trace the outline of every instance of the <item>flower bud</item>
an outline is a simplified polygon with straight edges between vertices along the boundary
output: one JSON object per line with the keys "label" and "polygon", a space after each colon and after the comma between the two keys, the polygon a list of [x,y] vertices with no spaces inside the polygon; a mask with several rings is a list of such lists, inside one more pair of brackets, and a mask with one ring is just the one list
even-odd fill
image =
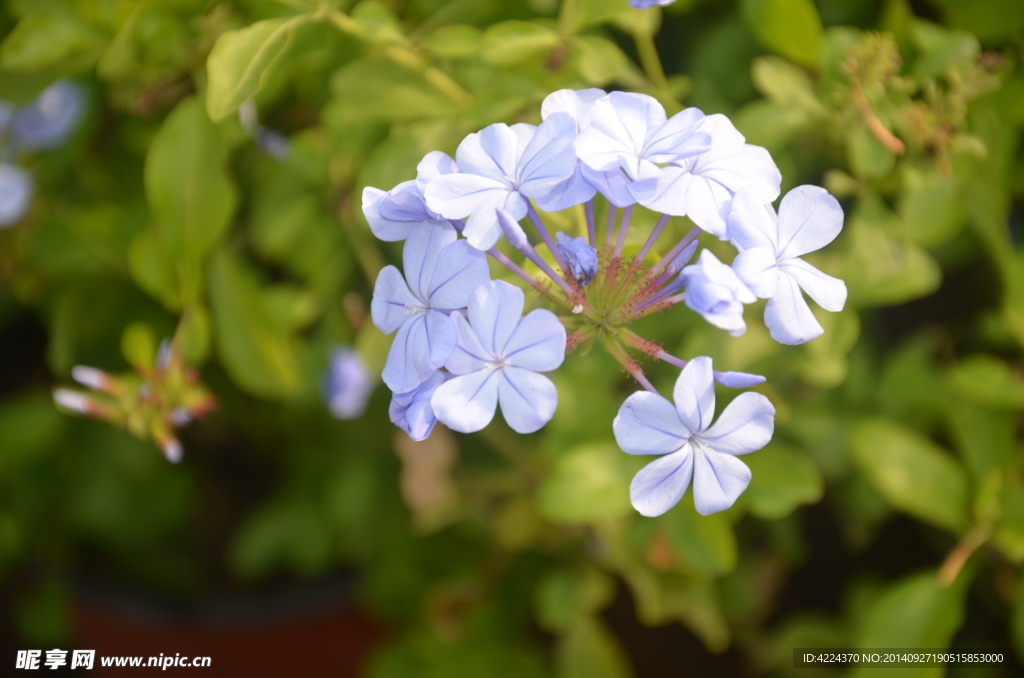
{"label": "flower bud", "polygon": [[583,237],[572,238],[561,232],[556,232],[556,246],[562,258],[581,287],[585,287],[598,271],[599,264],[597,250],[589,245]]}

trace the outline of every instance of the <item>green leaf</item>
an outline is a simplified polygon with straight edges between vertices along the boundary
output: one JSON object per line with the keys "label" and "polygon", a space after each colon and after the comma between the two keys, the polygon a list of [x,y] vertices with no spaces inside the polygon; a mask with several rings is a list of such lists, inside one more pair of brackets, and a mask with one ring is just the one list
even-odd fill
{"label": "green leaf", "polygon": [[821,20],[812,0],[743,0],[743,11],[748,24],[754,31],[762,44],[785,57],[804,65],[813,66],[819,63],[823,31]]}
{"label": "green leaf", "polygon": [[627,678],[633,675],[625,653],[613,635],[605,626],[599,617],[588,616],[579,618],[565,634],[559,638],[555,651],[555,675],[559,678]]}
{"label": "green leaf", "polygon": [[207,60],[208,85],[206,95],[206,109],[211,120],[219,121],[236,111],[239,106],[258,92],[268,72],[287,48],[296,27],[307,20],[308,16],[304,15],[290,19],[280,18],[262,20],[244,28],[225,32],[219,37]]}
{"label": "green leaf", "polygon": [[[1010,561],[1018,565],[1024,563],[1024,479],[1015,474],[1006,474],[1006,480],[1002,485],[1001,499],[998,503],[1002,514],[995,527],[993,534],[992,541]],[[1004,477],[1001,473],[998,477]]]}
{"label": "green leaf", "polygon": [[440,28],[431,35],[424,43],[424,48],[439,57],[457,59],[472,57],[479,54],[482,38],[482,31],[477,27],[465,24],[452,24]]}
{"label": "green leaf", "polygon": [[851,169],[858,178],[876,179],[887,176],[895,167],[896,155],[887,147],[863,124],[857,124],[847,137],[847,146]]}
{"label": "green leaf", "polygon": [[613,444],[600,445],[585,445],[571,450],[558,457],[551,472],[540,487],[537,497],[539,511],[546,518],[555,522],[578,523],[596,522],[629,514],[633,510],[629,500],[629,490],[630,474],[624,462],[622,453]]}
{"label": "green leaf", "polygon": [[818,466],[807,455],[778,443],[774,443],[758,453],[744,456],[743,461],[751,468],[753,478],[743,497],[752,514],[766,520],[774,520],[787,516],[799,506],[818,502],[823,495],[824,485]]}
{"label": "green leaf", "polygon": [[926,21],[918,20],[913,22],[911,33],[916,45],[922,52],[913,65],[912,73],[919,78],[937,77],[943,75],[949,70],[968,66],[974,62],[980,53],[981,48],[977,38],[968,32],[951,30]]}
{"label": "green leaf", "polygon": [[549,28],[523,21],[513,20],[495,24],[486,29],[483,36],[481,54],[484,60],[495,65],[510,65],[522,61],[553,49],[559,40],[558,34]]}
{"label": "green leaf", "polygon": [[428,118],[449,118],[458,113],[458,109],[452,101],[427,84],[421,76],[389,61],[369,59],[358,59],[337,70],[330,80],[330,88],[334,98],[327,115],[338,115],[345,119],[373,119],[406,121]]}
{"label": "green leaf", "polygon": [[598,613],[611,602],[615,594],[615,582],[610,576],[593,566],[586,566],[578,569],[555,569],[546,573],[535,588],[534,607],[538,623],[547,630],[553,632],[566,632],[580,617]]}
{"label": "green leaf", "polygon": [[135,282],[147,293],[158,299],[169,309],[174,310],[181,308],[181,299],[173,263],[167,260],[161,244],[159,232],[154,228],[149,228],[136,235],[129,246],[128,255],[129,269]]}
{"label": "green leaf", "polygon": [[856,344],[860,333],[860,320],[856,312],[850,309],[834,313],[815,308],[814,314],[825,331],[823,335],[805,346],[804,353],[800,358],[798,368],[802,378],[815,385],[824,388],[834,388],[842,384],[846,379],[849,371],[848,356]]}
{"label": "green leaf", "polygon": [[901,172],[903,188],[898,204],[898,212],[906,227],[906,235],[916,243],[929,248],[935,248],[948,242],[958,234],[967,222],[967,215],[964,196],[956,179],[942,174],[936,170],[914,170],[908,165],[904,165]]}
{"label": "green leaf", "polygon": [[157,341],[152,329],[146,323],[137,323],[130,324],[123,332],[121,338],[121,351],[126,361],[135,368],[141,370],[149,370],[154,364],[157,353]]}
{"label": "green leaf", "polygon": [[851,446],[854,459],[872,484],[890,505],[929,523],[956,531],[963,529],[969,521],[969,484],[966,472],[960,464],[940,448],[916,431],[893,421],[882,418],[864,419],[856,425],[851,436]]}
{"label": "green leaf", "polygon": [[1017,592],[1016,599],[1012,613],[1011,627],[1013,643],[1019,659],[1024,659],[1024,572],[1021,572],[1021,580],[1017,586]]}
{"label": "green leaf", "polygon": [[[971,578],[963,574],[950,588],[940,588],[936,572],[926,571],[906,578],[890,586],[875,599],[865,613],[855,646],[865,648],[893,647],[908,648],[947,648],[963,622],[965,613],[965,598]],[[915,678],[938,678],[945,674],[945,667],[932,667],[923,669],[875,667],[855,669],[851,675],[857,678],[911,676]]]}
{"label": "green leaf", "polygon": [[636,74],[629,59],[615,43],[599,36],[588,35],[575,38],[570,45],[581,75],[588,84],[602,87],[613,81],[637,87],[642,86],[643,79]]}
{"label": "green leaf", "polygon": [[46,11],[32,14],[22,19],[6,37],[0,49],[0,67],[19,72],[36,71],[53,67],[80,68],[88,67],[101,53],[107,40],[100,31],[72,13]]}
{"label": "green leaf", "polygon": [[[884,222],[878,220],[880,215],[857,214],[848,227],[852,248],[843,276],[849,288],[851,301],[858,308],[882,305],[895,305],[930,294],[938,289],[941,282],[942,270],[934,259],[923,249],[911,242],[894,239],[886,234]],[[895,228],[901,228],[897,219]]]}
{"label": "green leaf", "polygon": [[166,253],[173,262],[181,288],[181,296],[186,302],[198,296],[202,259],[223,236],[228,228],[238,197],[226,169],[227,148],[219,129],[211,123],[199,101],[193,97],[180,102],[167,118],[154,138],[146,157],[144,172],[145,191],[152,215]]}
{"label": "green leaf", "polygon": [[752,80],[759,91],[774,103],[796,107],[806,112],[809,116],[820,117],[827,114],[827,110],[814,93],[810,78],[806,72],[783,59],[775,56],[763,56],[755,59],[751,66]]}
{"label": "green leaf", "polygon": [[577,28],[590,23],[596,23],[608,20],[620,13],[624,11],[625,4],[618,0],[579,0],[575,16]]}
{"label": "green leaf", "polygon": [[996,410],[1018,411],[1024,408],[1024,378],[1016,371],[1004,362],[991,356],[978,354],[971,356],[961,361],[949,370],[948,379],[951,388],[955,394],[978,405]]}
{"label": "green leaf", "polygon": [[704,516],[699,515],[694,508],[691,496],[687,494],[679,504],[660,519],[665,526],[674,553],[686,571],[703,577],[712,578],[731,572],[736,566],[738,549],[732,526],[726,516],[721,513]]}
{"label": "green leaf", "polygon": [[276,329],[265,309],[260,288],[231,253],[221,250],[211,258],[209,277],[210,294],[217,352],[221,362],[234,382],[243,390],[253,395],[268,398],[278,398],[294,394],[300,386],[298,361],[290,341]]}

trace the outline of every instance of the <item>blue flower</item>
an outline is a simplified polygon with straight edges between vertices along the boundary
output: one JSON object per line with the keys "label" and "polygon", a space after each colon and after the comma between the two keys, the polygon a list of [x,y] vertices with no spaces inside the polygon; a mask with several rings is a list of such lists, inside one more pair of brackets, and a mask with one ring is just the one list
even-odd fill
{"label": "blue flower", "polygon": [[33,182],[30,174],[17,167],[9,164],[0,164],[0,228],[4,228],[12,225],[24,217],[30,206],[33,192]]}
{"label": "blue flower", "polygon": [[467,219],[464,234],[471,245],[483,250],[493,247],[503,232],[495,214],[498,207],[506,210],[516,221],[527,215],[529,197],[545,210],[564,198],[565,182],[573,176],[577,160],[573,145],[577,125],[567,114],[553,114],[538,127],[522,124],[512,126],[496,123],[466,137],[455,152],[460,173],[438,175],[428,182],[424,193],[429,209],[449,219]]}
{"label": "blue flower", "polygon": [[436,176],[458,172],[458,165],[446,153],[434,151],[427,154],[418,166],[417,179],[400,183],[389,191],[368,187],[364,188],[362,199],[363,212],[374,235],[383,241],[398,241],[406,239],[414,229],[424,224],[444,224],[450,222],[428,208],[423,193],[430,179]]}
{"label": "blue flower", "polygon": [[798,256],[820,249],[836,238],[842,228],[844,216],[839,202],[823,188],[806,185],[792,189],[781,201],[778,214],[758,193],[744,190],[736,195],[729,217],[729,235],[743,251],[734,260],[733,267],[739,276],[758,297],[769,299],[765,312],[765,322],[773,338],[783,344],[801,344],[820,336],[824,331],[811,312],[801,293],[801,288],[825,310],[835,312],[843,310],[847,296],[847,288],[842,280],[829,276],[802,260]]}
{"label": "blue flower", "polygon": [[635,455],[663,455],[637,472],[630,487],[632,505],[644,516],[657,516],[663,514],[678,503],[693,479],[695,507],[700,514],[706,515],[729,508],[750,483],[751,471],[736,456],[761,449],[770,441],[774,428],[774,408],[764,395],[748,392],[740,395],[728,405],[715,424],[710,425],[716,408],[711,358],[699,357],[689,362],[680,375],[674,387],[674,405],[657,393],[636,392],[624,402],[613,424],[616,441],[623,451]]}
{"label": "blue flower", "polygon": [[581,287],[585,287],[598,271],[599,265],[597,250],[588,244],[583,237],[570,237],[561,232],[556,232],[556,246],[563,259],[569,267],[573,276]]}
{"label": "blue flower", "polygon": [[579,133],[574,144],[580,161],[592,171],[584,174],[617,206],[635,203],[640,197],[651,193],[650,185],[656,185],[662,171],[659,165],[681,160],[703,153],[710,149],[711,137],[695,128],[705,115],[698,109],[688,107],[668,120],[662,105],[649,95],[621,92],[614,92],[594,102],[589,111],[590,125]]}
{"label": "blue flower", "polygon": [[10,136],[12,146],[17,149],[32,150],[40,150],[54,148],[64,142],[78,124],[84,110],[85,98],[84,93],[79,86],[69,80],[60,80],[48,87],[32,102],[18,109],[10,120]]}
{"label": "blue flower", "polygon": [[521,290],[503,281],[493,281],[476,289],[468,306],[468,321],[460,314],[451,315],[459,338],[457,345],[444,366],[456,376],[437,388],[430,402],[437,419],[453,430],[466,433],[481,430],[489,424],[499,403],[505,420],[518,433],[529,433],[540,429],[552,418],[557,406],[557,392],[553,383],[540,373],[557,369],[564,360],[566,332],[556,316],[548,310],[536,309],[523,318],[524,296]]}
{"label": "blue flower", "polygon": [[456,331],[446,314],[454,310],[464,308],[474,290],[490,278],[485,254],[471,247],[465,240],[458,240],[454,228],[446,223],[430,223],[411,232],[404,246],[403,261],[405,276],[394,266],[386,266],[377,277],[371,307],[373,323],[386,334],[397,333],[389,353],[382,375],[384,382],[394,393],[411,392],[443,365],[455,347]]}
{"label": "blue flower", "polygon": [[690,265],[683,268],[681,276],[686,286],[686,304],[693,310],[699,313],[712,325],[726,330],[734,336],[742,335],[746,328],[743,318],[743,305],[755,302],[757,298],[740,279],[732,268],[720,262],[714,254],[707,250],[703,250],[697,264]]}
{"label": "blue flower", "polygon": [[388,412],[392,422],[407,433],[413,441],[421,441],[429,437],[437,421],[436,417],[431,406],[431,398],[438,387],[444,383],[451,375],[445,372],[436,371],[415,389],[407,393],[394,393]]}
{"label": "blue flower", "polygon": [[773,202],[780,193],[781,173],[766,149],[746,143],[743,136],[724,115],[716,114],[702,118],[694,127],[695,131],[708,135],[711,140],[709,149],[702,154],[673,160],[658,173],[656,180],[638,184],[631,189],[639,203],[653,210],[678,216],[687,216],[702,229],[722,239],[727,239],[726,220],[734,194],[741,189],[755,192],[763,202]]}
{"label": "blue flower", "polygon": [[629,0],[629,5],[637,9],[647,9],[656,6],[667,6],[675,2],[677,0]]}
{"label": "blue flower", "polygon": [[329,410],[336,418],[344,420],[357,418],[363,414],[370,396],[375,386],[375,380],[361,356],[350,347],[344,346],[336,349],[332,352],[329,366],[324,385],[324,396]]}

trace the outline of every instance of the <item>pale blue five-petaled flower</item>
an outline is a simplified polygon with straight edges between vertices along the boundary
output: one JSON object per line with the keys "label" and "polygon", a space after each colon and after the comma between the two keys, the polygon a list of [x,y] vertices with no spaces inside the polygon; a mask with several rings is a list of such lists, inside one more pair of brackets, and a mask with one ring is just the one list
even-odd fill
{"label": "pale blue five-petaled flower", "polygon": [[456,344],[456,331],[447,314],[465,307],[475,289],[490,278],[484,253],[472,247],[464,240],[458,240],[455,229],[447,223],[428,223],[412,230],[406,241],[403,252],[404,277],[396,267],[390,265],[381,270],[375,285],[371,309],[373,324],[386,334],[397,331],[382,374],[384,382],[395,393],[405,393],[413,390],[434,373],[448,358]]}
{"label": "pale blue five-petaled flower", "polygon": [[438,175],[458,172],[458,166],[451,157],[441,151],[432,151],[423,158],[417,168],[417,179],[403,182],[387,192],[370,186],[365,187],[362,196],[362,210],[373,234],[382,241],[396,241],[405,240],[415,228],[450,222],[427,207],[423,193],[429,180]]}
{"label": "pale blue five-petaled flower", "polygon": [[[575,122],[566,114],[554,114],[537,127],[522,123],[511,126],[496,123],[466,137],[457,148],[456,156],[459,172],[437,175],[427,183],[424,194],[429,209],[448,219],[467,219],[464,234],[472,246],[485,250],[492,248],[503,232],[495,214],[498,208],[505,209],[516,221],[526,216],[531,198],[543,209],[561,209],[567,201],[565,189],[576,168],[577,160],[573,146],[576,130]],[[579,195],[577,201],[567,200],[573,205],[593,197],[593,191]]]}
{"label": "pale blue five-petaled flower", "polygon": [[468,306],[468,320],[460,314],[452,314],[451,318],[458,333],[458,344],[444,365],[455,376],[437,388],[430,402],[437,419],[453,430],[466,433],[481,430],[489,424],[499,403],[505,420],[518,434],[538,431],[552,418],[557,407],[557,390],[552,382],[540,373],[557,369],[564,361],[566,329],[552,312],[538,308],[523,317],[524,295],[520,289],[503,281],[492,281],[476,289]]}
{"label": "pale blue five-petaled flower", "polygon": [[805,185],[793,189],[782,198],[777,216],[771,204],[765,204],[760,195],[741,190],[733,201],[729,219],[729,236],[742,250],[731,266],[757,297],[769,298],[764,317],[772,338],[784,344],[802,344],[819,336],[824,332],[801,294],[801,288],[826,311],[837,312],[843,309],[848,294],[844,281],[825,274],[798,257],[804,254],[820,249],[834,240],[843,228],[843,211],[837,200],[821,187]]}
{"label": "pale blue five-petaled flower", "polygon": [[692,479],[695,508],[700,514],[707,515],[730,508],[751,481],[751,471],[737,456],[761,449],[769,442],[773,434],[775,409],[764,395],[749,392],[741,394],[728,405],[715,423],[711,425],[715,407],[712,361],[706,357],[699,357],[687,363],[674,386],[674,404],[657,394],[645,391],[634,393],[623,404],[613,424],[616,441],[623,451],[636,455],[662,455],[637,473],[630,486],[631,503],[642,515],[653,517],[665,513],[682,499]]}

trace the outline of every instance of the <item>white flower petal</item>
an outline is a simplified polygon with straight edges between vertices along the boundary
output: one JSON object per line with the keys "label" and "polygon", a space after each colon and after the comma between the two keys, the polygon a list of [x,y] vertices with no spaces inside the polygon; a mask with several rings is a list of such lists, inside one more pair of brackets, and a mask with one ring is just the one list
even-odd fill
{"label": "white flower petal", "polygon": [[805,185],[792,189],[781,201],[779,209],[779,249],[777,253],[780,261],[818,250],[834,240],[842,230],[844,215],[839,202],[822,187]]}
{"label": "white flower petal", "polygon": [[371,317],[375,326],[386,334],[390,334],[398,329],[405,320],[418,308],[423,308],[423,303],[415,297],[409,289],[400,271],[395,266],[389,265],[381,269],[375,284],[373,296],[371,303]]}
{"label": "white flower petal", "polygon": [[808,295],[825,310],[833,312],[842,311],[847,298],[847,289],[844,281],[833,277],[826,274],[799,258],[794,258],[785,261],[780,266],[781,272],[793,278]]}
{"label": "white flower petal", "polygon": [[432,307],[444,309],[459,309],[465,307],[476,288],[489,280],[489,269],[485,253],[473,247],[465,240],[459,240],[444,247],[439,254],[429,284],[427,297]]}
{"label": "white flower petal", "polygon": [[403,250],[403,266],[405,278],[411,291],[427,306],[430,295],[430,285],[440,253],[448,245],[456,241],[458,235],[452,226],[444,222],[431,222],[411,232],[405,243]]}
{"label": "white flower petal", "polygon": [[557,407],[557,389],[550,379],[533,371],[511,366],[507,366],[499,371],[501,375],[498,388],[499,401],[504,419],[513,430],[522,434],[530,433],[539,430],[553,417]]}
{"label": "white flower petal", "polygon": [[806,343],[821,335],[824,331],[811,312],[807,303],[803,298],[796,282],[790,275],[779,275],[779,285],[775,295],[766,306],[764,319],[772,338],[781,343],[791,345]]}
{"label": "white flower petal", "polygon": [[478,287],[473,294],[468,305],[469,321],[482,346],[490,355],[501,357],[501,350],[505,347],[521,319],[524,305],[524,295],[521,289],[503,281],[492,281]]}
{"label": "white flower petal", "polygon": [[695,434],[702,432],[711,424],[715,408],[712,361],[710,357],[697,357],[687,363],[683,369],[674,387],[673,397],[680,422],[691,432]]}
{"label": "white flower petal", "polygon": [[613,422],[613,429],[618,446],[626,453],[636,455],[659,455],[670,454],[681,449],[692,434],[681,421],[674,405],[660,395],[645,391],[640,391],[629,396],[623,404]]}
{"label": "white flower petal", "polygon": [[694,468],[693,472],[694,492],[694,501],[697,512],[704,516],[727,509],[733,505],[738,497],[748,486],[752,476],[749,468],[740,460],[734,456],[699,448],[694,451]]}
{"label": "white flower petal", "polygon": [[773,434],[775,409],[767,398],[763,394],[747,392],[740,395],[727,406],[718,419],[709,429],[698,436],[699,441],[709,448],[719,452],[730,454],[745,454],[762,448],[770,441]]}
{"label": "white flower petal", "polygon": [[778,249],[778,216],[769,201],[764,200],[757,190],[749,189],[741,189],[734,195],[727,219],[729,238],[742,248],[762,247],[768,249],[775,255]]}
{"label": "white flower petal", "polygon": [[555,370],[563,363],[565,353],[566,332],[564,327],[553,312],[543,309],[536,309],[527,314],[518,324],[499,354],[504,359],[506,364],[534,371],[543,372]]}
{"label": "white flower petal", "polygon": [[388,195],[387,191],[367,186],[362,192],[362,207],[363,213],[374,236],[383,241],[400,241],[406,239],[413,229],[418,226],[420,222],[398,221],[389,220],[381,216],[380,211],[381,204]]}
{"label": "white flower petal", "polygon": [[464,433],[471,433],[485,428],[493,418],[497,405],[499,375],[495,370],[485,369],[461,376],[454,377],[438,387],[431,398],[431,405],[437,419],[453,430]]}
{"label": "white flower petal", "polygon": [[757,296],[761,298],[771,298],[777,291],[780,272],[773,252],[765,247],[753,247],[742,252],[733,260],[732,267],[742,282]]}
{"label": "white flower petal", "polygon": [[461,313],[452,313],[450,318],[455,327],[457,336],[456,345],[451,354],[443,365],[450,372],[457,375],[462,375],[481,370],[496,361],[495,356],[488,351],[481,343],[476,333]]}
{"label": "white flower petal", "polygon": [[640,514],[649,517],[662,515],[677,504],[684,495],[690,483],[693,471],[693,457],[691,445],[687,445],[679,451],[662,457],[653,461],[638,472],[632,481],[630,487],[631,503]]}

